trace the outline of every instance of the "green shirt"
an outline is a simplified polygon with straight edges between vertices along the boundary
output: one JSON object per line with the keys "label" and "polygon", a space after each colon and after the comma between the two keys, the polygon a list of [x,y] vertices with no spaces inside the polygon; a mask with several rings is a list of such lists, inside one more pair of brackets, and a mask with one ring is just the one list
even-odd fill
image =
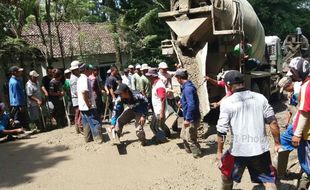
{"label": "green shirt", "polygon": [[70,79],[66,79],[64,85],[63,84],[63,89],[65,93],[64,97],[66,101],[66,102],[70,100]]}
{"label": "green shirt", "polygon": [[147,97],[150,97],[151,95],[151,84],[148,78],[144,75],[142,75],[137,81],[137,90],[143,93],[145,93],[146,98]]}

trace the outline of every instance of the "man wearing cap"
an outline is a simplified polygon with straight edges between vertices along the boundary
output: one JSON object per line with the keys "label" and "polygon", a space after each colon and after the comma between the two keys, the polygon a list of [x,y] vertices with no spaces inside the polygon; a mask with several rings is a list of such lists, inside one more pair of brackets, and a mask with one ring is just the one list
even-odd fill
{"label": "man wearing cap", "polygon": [[20,68],[16,66],[12,66],[10,69],[11,77],[9,81],[9,94],[12,118],[19,121],[22,127],[26,128],[24,129],[29,129],[29,127],[27,121],[27,112],[25,108],[26,104],[25,100],[26,101],[24,93],[23,85],[21,79],[22,74],[23,72],[23,68]]}
{"label": "man wearing cap", "polygon": [[[169,116],[166,112],[167,108],[167,102],[166,91],[164,83],[159,79],[158,74],[158,70],[155,68],[150,68],[146,74],[145,74],[152,82],[151,99],[153,107],[153,116],[152,121],[150,126],[155,136],[155,140],[160,143],[162,142],[166,142],[167,141],[166,136],[170,136],[170,132],[168,127],[165,124],[166,116]],[[164,133],[166,132],[167,134]]]}
{"label": "man wearing cap", "polygon": [[122,83],[125,84],[130,88],[131,88],[131,77],[129,75],[129,70],[125,68],[124,70],[124,74],[121,76],[122,80]]}
{"label": "man wearing cap", "polygon": [[74,110],[74,115],[75,113],[74,120],[76,133],[78,134],[83,132],[83,127],[81,123],[81,116],[78,103],[77,83],[79,76],[80,78],[80,73],[79,68],[80,62],[78,61],[73,61],[71,64],[70,71],[71,69],[70,84],[70,89],[72,105]]}
{"label": "man wearing cap", "polygon": [[[118,137],[120,137],[122,133],[123,126],[127,124],[132,120],[135,119],[136,134],[140,141],[142,146],[145,146],[147,143],[144,130],[143,129],[148,111],[148,102],[146,98],[142,94],[137,91],[131,91],[129,87],[125,84],[120,84],[118,88],[115,92],[118,96],[115,102],[112,117],[111,123],[116,132]],[[127,107],[124,111],[124,105],[127,105]]]}
{"label": "man wearing cap", "polygon": [[80,77],[78,78],[77,85],[78,100],[79,110],[81,111],[83,127],[84,128],[84,132],[85,141],[88,142],[94,140],[99,144],[103,142],[103,140],[101,128],[101,123],[97,113],[96,107],[96,103],[93,95],[93,91],[91,87],[90,81],[88,77],[90,76],[92,71],[91,70],[88,65],[84,64],[80,66]]}
{"label": "man wearing cap", "polygon": [[25,86],[26,90],[27,98],[28,110],[30,118],[30,120],[36,124],[37,128],[39,131],[40,132],[45,131],[44,126],[41,120],[42,116],[40,110],[40,106],[42,106],[42,96],[39,82],[38,81],[39,74],[34,70],[29,73],[29,79]]}
{"label": "man wearing cap", "polygon": [[139,79],[138,82],[138,89],[144,96],[148,98],[149,101],[151,97],[151,85],[149,80],[146,76],[147,71],[148,73],[149,68],[147,64],[143,64],[141,68],[142,73],[140,74],[142,74]]}
{"label": "man wearing cap", "polygon": [[138,90],[139,86],[138,85],[139,80],[142,75],[141,69],[141,65],[139,64],[137,64],[135,68],[136,69],[134,74],[132,75],[131,80],[131,89],[134,90]]}
{"label": "man wearing cap", "polygon": [[172,87],[172,79],[173,75],[168,72],[168,66],[166,62],[162,62],[158,65],[159,73],[159,78],[162,80],[166,87],[167,88],[171,89]]}
{"label": "man wearing cap", "polygon": [[183,126],[182,129],[180,136],[183,140],[186,152],[191,153],[193,154],[194,158],[198,158],[202,156],[202,153],[200,149],[200,146],[197,140],[197,130],[200,125],[200,117],[201,119],[199,108],[199,99],[197,94],[197,90],[193,83],[189,80],[188,79],[188,73],[186,69],[178,69],[175,74],[175,76],[182,87],[182,93],[181,102],[183,110],[184,120]]}
{"label": "man wearing cap", "polygon": [[16,128],[15,124],[13,120],[10,120],[9,114],[6,112],[5,111],[5,107],[4,103],[0,103],[0,138],[3,138],[7,136],[20,134],[24,133],[24,129],[22,128]]}
{"label": "man wearing cap", "polygon": [[[222,101],[220,108],[220,116],[217,124],[218,140],[217,158],[220,163],[220,169],[222,173],[222,190],[231,190],[234,182],[240,183],[245,168],[247,168],[250,174],[252,182],[262,184],[269,190],[276,189],[275,183],[276,177],[272,166],[268,138],[266,134],[265,123],[269,124],[274,140],[275,151],[277,152],[281,146],[279,137],[280,133],[276,118],[273,109],[269,104],[267,99],[262,95],[245,89],[244,84],[243,75],[238,71],[233,70],[224,75],[224,80],[229,90],[231,90],[233,94]],[[229,130],[231,129],[232,139],[230,148],[223,155],[223,149],[225,138]]]}
{"label": "man wearing cap", "polygon": [[310,63],[303,58],[299,57],[292,59],[289,65],[289,69],[288,75],[295,81],[302,82],[301,89],[299,95],[299,109],[293,123],[293,127],[294,135],[292,138],[292,145],[298,148],[298,155],[300,164],[302,169],[304,173],[300,181],[301,185],[300,189],[304,188],[304,189],[308,188],[306,187],[309,183],[310,175],[310,76],[309,78],[310,70]]}

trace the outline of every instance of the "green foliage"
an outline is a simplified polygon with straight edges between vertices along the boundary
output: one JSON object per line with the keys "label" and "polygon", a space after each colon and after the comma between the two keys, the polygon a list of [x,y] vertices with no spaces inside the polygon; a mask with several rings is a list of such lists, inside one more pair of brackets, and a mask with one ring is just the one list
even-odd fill
{"label": "green foliage", "polygon": [[161,41],[170,37],[169,29],[163,21],[159,20],[158,13],[169,7],[169,1],[157,1],[147,0],[143,1],[135,0],[120,0],[120,7],[116,7],[110,1],[110,6],[103,9],[110,18],[110,24],[114,27],[111,27],[115,38],[118,38],[119,45],[122,51],[124,51],[130,55],[130,59],[129,60],[130,64],[145,63],[152,65],[157,65],[161,61],[165,60],[169,62],[168,58],[161,55]]}
{"label": "green foliage", "polygon": [[301,27],[306,36],[310,37],[310,13],[309,4],[308,0],[267,0],[269,1],[263,0],[249,0],[256,12],[261,21],[264,26],[267,35],[278,35],[281,39],[285,38],[287,34],[294,33],[297,26]]}

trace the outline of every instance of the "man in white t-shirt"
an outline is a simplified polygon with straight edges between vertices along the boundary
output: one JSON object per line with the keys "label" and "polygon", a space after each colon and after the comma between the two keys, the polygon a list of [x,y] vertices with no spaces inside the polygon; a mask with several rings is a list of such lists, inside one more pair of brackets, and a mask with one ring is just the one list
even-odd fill
{"label": "man in white t-shirt", "polygon": [[81,124],[81,116],[78,104],[77,86],[77,82],[80,75],[79,67],[80,63],[79,61],[73,61],[71,64],[70,71],[71,69],[70,84],[70,91],[72,104],[74,111],[75,115],[74,120],[76,132],[78,134],[83,132],[83,128]]}
{"label": "man in white t-shirt", "polygon": [[84,64],[82,64],[79,68],[81,73],[79,78],[78,79],[77,84],[78,102],[79,110],[81,111],[82,121],[84,130],[85,142],[89,142],[93,140],[97,141],[98,143],[102,143],[103,139],[101,129],[101,123],[97,113],[95,100],[91,86],[90,81],[88,77],[91,75],[91,71],[88,65]]}
{"label": "man in white t-shirt", "polygon": [[[280,139],[280,133],[276,118],[273,109],[269,104],[267,99],[262,95],[245,89],[244,84],[243,75],[238,71],[229,71],[224,77],[224,80],[228,88],[232,91],[232,95],[224,99],[220,107],[220,116],[217,124],[218,138],[218,143],[217,158],[220,162],[222,175],[222,190],[231,190],[234,182],[240,183],[245,168],[248,168],[252,182],[262,184],[269,190],[276,190],[275,182],[276,178],[272,165],[269,148],[269,142],[266,133],[265,123],[270,124],[270,130],[273,136],[275,145],[275,150],[277,151],[281,148]],[[224,139],[230,129],[232,136],[231,146],[227,152],[223,154]]]}

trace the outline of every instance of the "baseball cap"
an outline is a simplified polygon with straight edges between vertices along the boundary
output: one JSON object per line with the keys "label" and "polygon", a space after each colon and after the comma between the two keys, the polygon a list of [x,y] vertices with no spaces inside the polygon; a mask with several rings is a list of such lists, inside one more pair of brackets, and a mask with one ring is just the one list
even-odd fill
{"label": "baseball cap", "polygon": [[158,77],[158,69],[156,68],[149,68],[148,72],[145,74],[147,77]]}
{"label": "baseball cap", "polygon": [[71,61],[71,65],[70,69],[71,71],[74,70],[79,69],[80,62],[76,60],[72,62]]}
{"label": "baseball cap", "polygon": [[142,64],[141,70],[148,70],[149,68],[148,64]]}
{"label": "baseball cap", "polygon": [[235,84],[239,84],[244,82],[243,76],[239,71],[235,70],[230,70],[232,71],[227,71],[229,72],[225,73],[224,78],[224,82],[228,85]]}
{"label": "baseball cap", "polygon": [[110,68],[107,72],[107,74],[110,74],[111,73],[111,69]]}
{"label": "baseball cap", "polygon": [[84,72],[85,70],[89,70],[90,68],[91,67],[87,64],[82,64],[82,66],[81,64],[79,68],[80,72]]}
{"label": "baseball cap", "polygon": [[24,69],[17,66],[14,66],[10,67],[9,71],[12,73],[12,72],[23,71]]}
{"label": "baseball cap", "polygon": [[71,73],[71,70],[70,69],[66,69],[64,72],[64,74],[66,74]]}
{"label": "baseball cap", "polygon": [[35,70],[31,70],[33,71],[30,71],[29,76],[38,77],[39,77],[39,75]]}
{"label": "baseball cap", "polygon": [[129,69],[134,69],[134,66],[133,65],[129,65],[128,68]]}
{"label": "baseball cap", "polygon": [[124,73],[128,73],[129,71],[126,67],[124,70]]}
{"label": "baseball cap", "polygon": [[168,67],[167,63],[165,62],[161,62],[158,67],[160,69],[167,69]]}
{"label": "baseball cap", "polygon": [[183,77],[181,78],[185,77],[188,77],[188,71],[186,69],[182,68],[178,69],[177,70],[175,73],[175,77]]}
{"label": "baseball cap", "polygon": [[278,83],[279,88],[280,86],[280,93],[282,93],[284,89],[285,88],[289,85],[292,84],[292,78],[291,78],[287,76],[283,77]]}
{"label": "baseball cap", "polygon": [[291,77],[293,81],[303,81],[309,76],[310,72],[310,66],[309,62],[305,59],[301,57],[297,57],[293,59],[292,59],[289,64],[289,70],[287,74],[287,76],[289,76]]}
{"label": "baseball cap", "polygon": [[135,67],[135,69],[141,69],[141,65],[139,64],[138,63]]}
{"label": "baseball cap", "polygon": [[118,87],[116,91],[114,93],[118,95],[122,93],[120,92],[125,92],[123,91],[131,89],[126,85],[127,84],[122,83],[118,86]]}

